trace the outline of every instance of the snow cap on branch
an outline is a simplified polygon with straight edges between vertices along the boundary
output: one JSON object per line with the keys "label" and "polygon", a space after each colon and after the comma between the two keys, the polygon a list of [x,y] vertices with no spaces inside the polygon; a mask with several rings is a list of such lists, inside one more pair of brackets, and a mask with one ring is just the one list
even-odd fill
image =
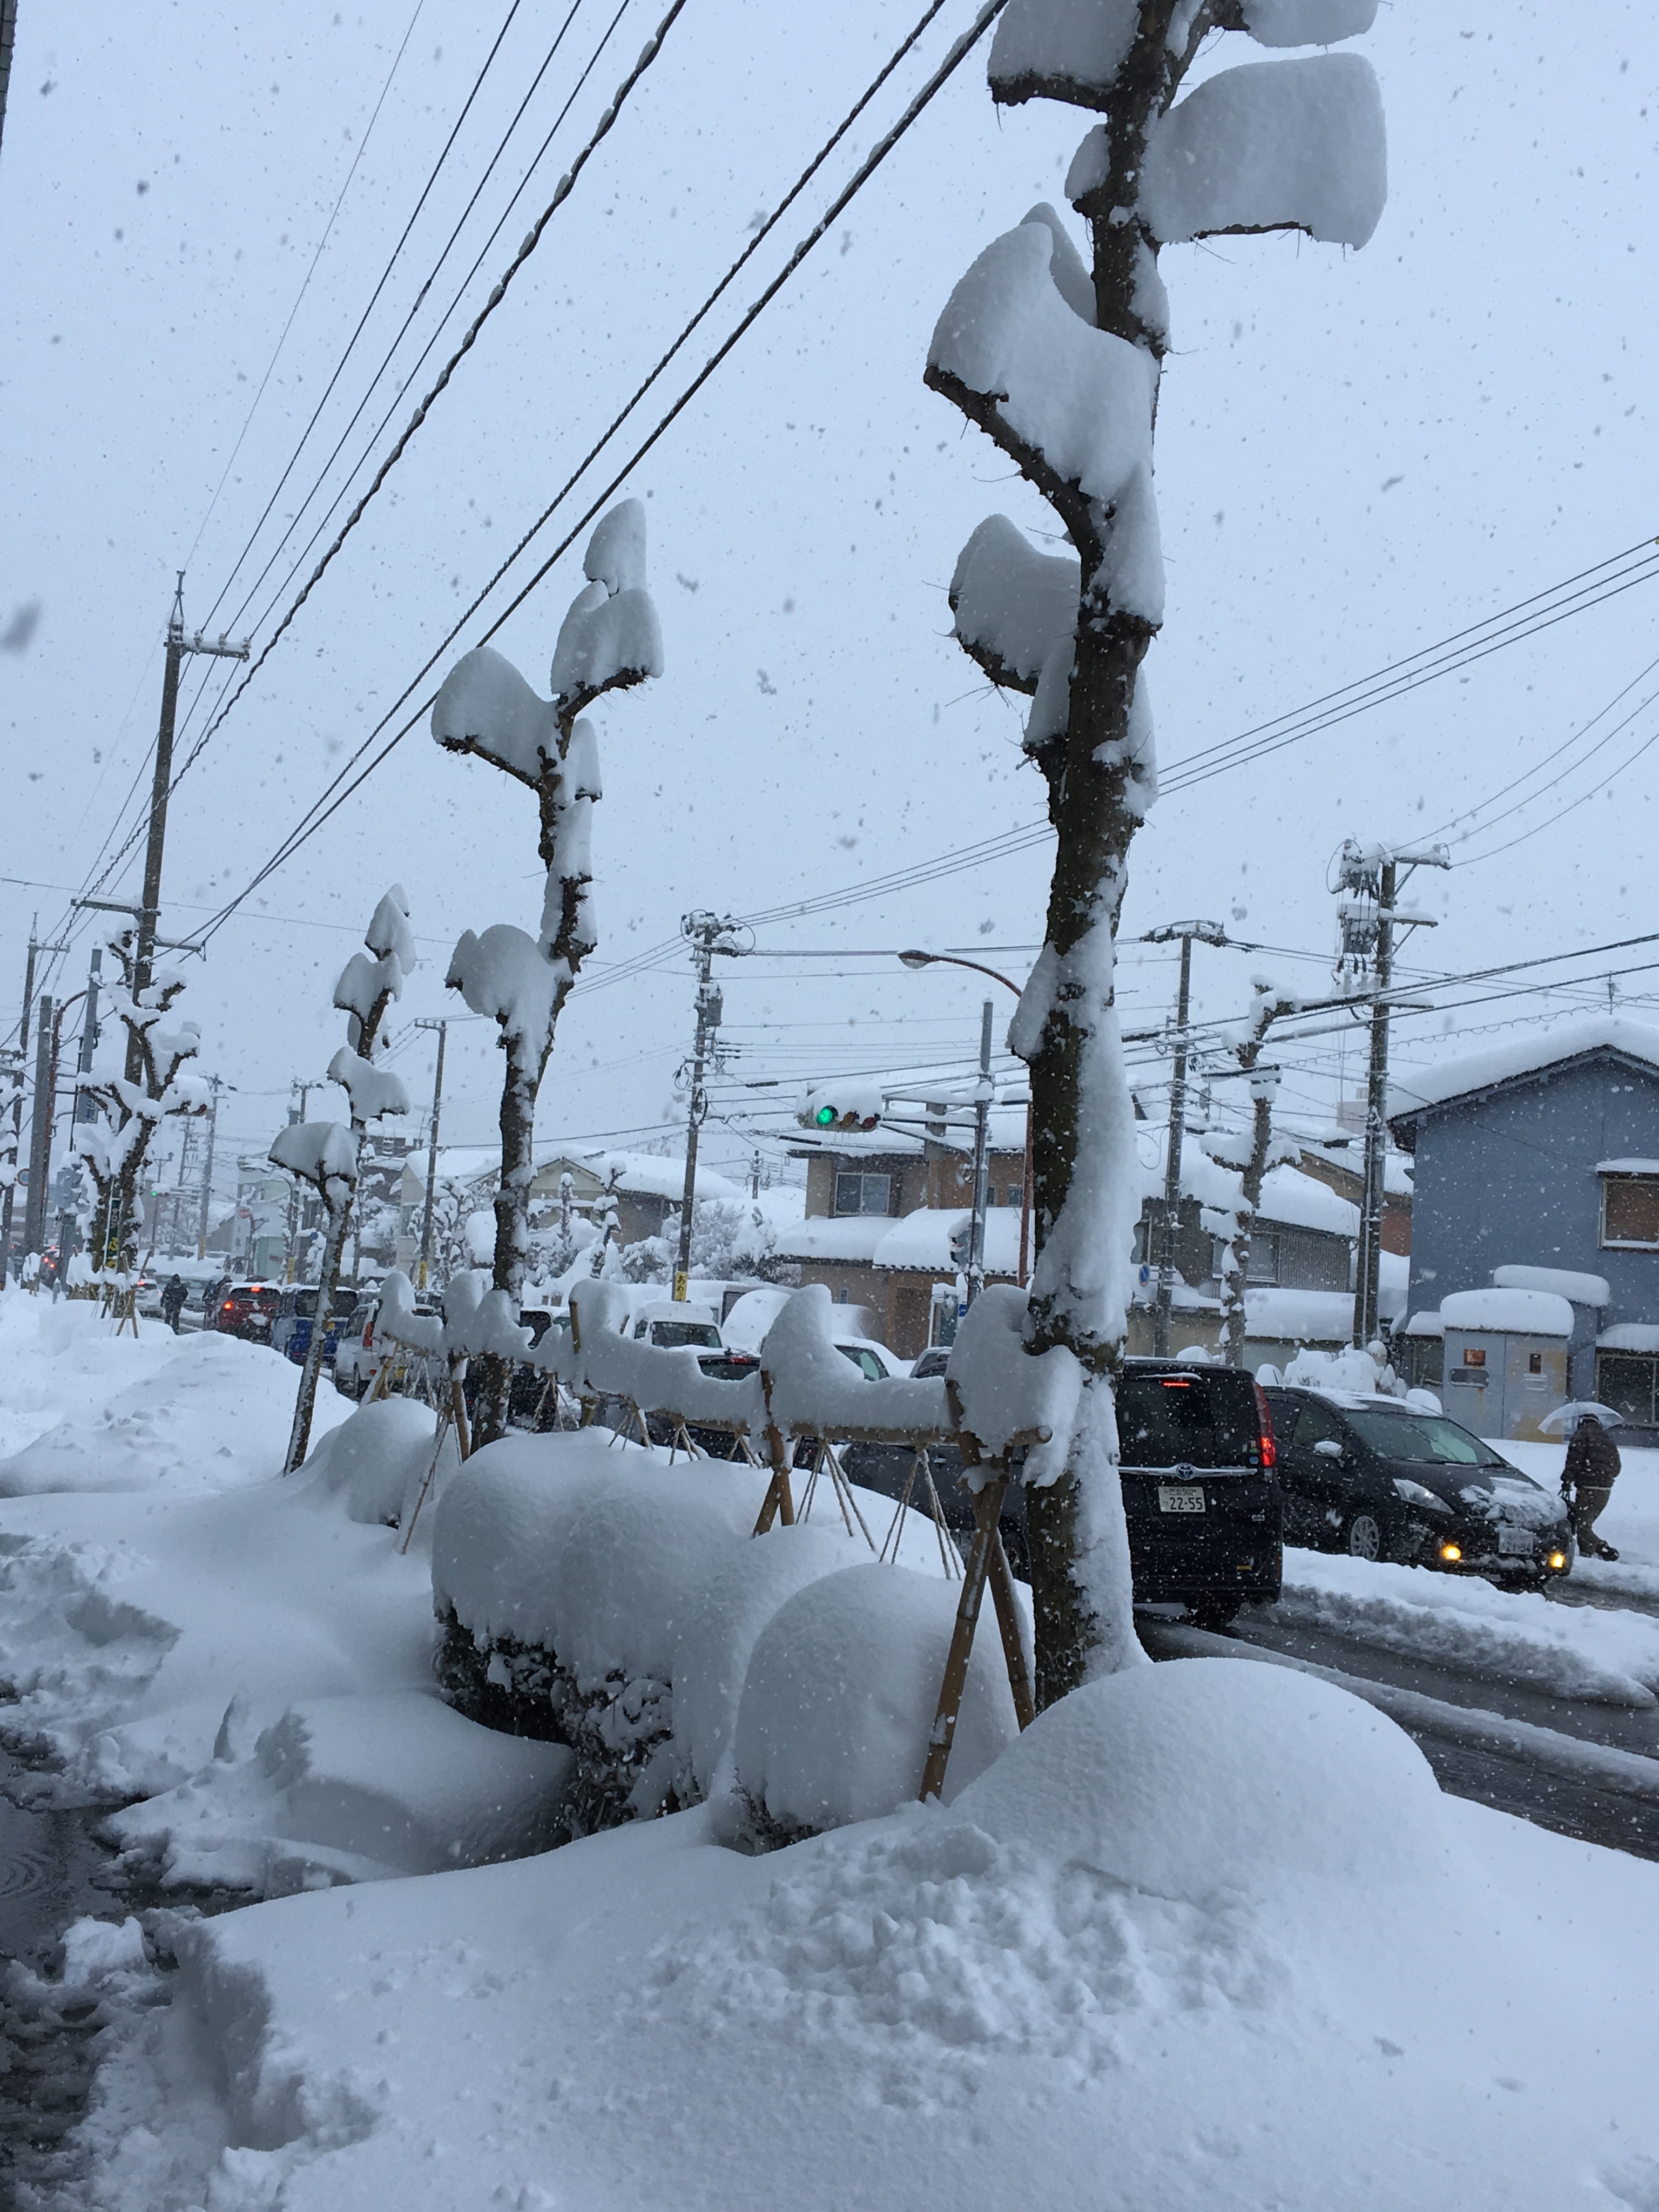
{"label": "snow cap on branch", "polygon": [[[1157,123],[1148,138],[1138,210],[1160,243],[1179,242],[1224,233],[1297,228],[1322,241],[1363,246],[1373,234],[1387,200],[1386,135],[1380,91],[1371,64],[1359,55],[1325,54],[1282,61],[1247,64],[1206,80]],[[1067,178],[1067,192],[1080,199],[1089,185],[1085,157],[1099,134],[1091,131]]]}
{"label": "snow cap on branch", "polygon": [[340,975],[332,1000],[335,1007],[349,1014],[349,1037],[354,1049],[374,1008],[386,998],[399,999],[407,973],[417,963],[413,937],[409,927],[407,897],[401,885],[393,885],[378,904],[364,939],[369,951],[355,953]]}
{"label": "snow cap on branch", "polygon": [[459,990],[470,1011],[500,1024],[505,1038],[516,1038],[537,1047],[550,1034],[556,997],[566,977],[562,964],[548,960],[535,940],[512,924],[494,924],[480,933],[465,932],[456,947],[446,980],[447,987]]}
{"label": "snow cap on branch", "polygon": [[433,708],[430,726],[434,738],[448,750],[474,753],[534,787],[557,756],[557,716],[553,702],[543,700],[508,659],[486,645],[465,654],[447,677]]}
{"label": "snow cap on branch", "polygon": [[401,1077],[389,1071],[379,1069],[350,1048],[342,1047],[331,1059],[327,1072],[330,1079],[342,1085],[349,1093],[353,1123],[363,1124],[390,1114],[404,1115],[410,1109],[407,1090]]}
{"label": "snow cap on branch", "polygon": [[1102,107],[1135,40],[1140,15],[1139,0],[1011,0],[998,24],[987,70],[993,99],[1000,104],[1018,104],[1036,97],[1049,97],[1091,107]]}
{"label": "snow cap on branch", "polygon": [[1379,0],[1243,0],[1242,11],[1248,33],[1260,45],[1277,48],[1303,46],[1329,46],[1367,33],[1373,26]]}
{"label": "snow cap on branch", "polygon": [[314,1187],[328,1200],[331,1183],[348,1191],[356,1188],[358,1175],[357,1140],[351,1131],[335,1121],[301,1121],[284,1127],[272,1140],[267,1157],[275,1164]]}
{"label": "snow cap on branch", "polygon": [[660,627],[653,602],[645,583],[646,556],[645,512],[641,501],[628,499],[611,510],[597,525],[583,566],[591,581],[573,602],[561,628],[553,658],[550,681],[556,702],[567,719],[606,690],[629,687],[662,672],[664,663]]}
{"label": "snow cap on branch", "polygon": [[994,514],[978,525],[960,553],[947,594],[957,640],[997,685],[1028,693],[1035,692],[1051,653],[1062,653],[1069,672],[1079,593],[1079,568],[1075,556],[1040,554],[1007,517]]}
{"label": "snow cap on branch", "polygon": [[1129,599],[1114,594],[1114,604],[1156,624],[1162,617],[1162,564],[1150,512],[1152,433],[1158,365],[1151,353],[1085,322],[1069,304],[1053,277],[1055,233],[1047,218],[1029,220],[988,246],[958,283],[936,325],[929,351],[929,365],[980,398],[993,402],[1009,429],[1054,472],[1103,509],[1126,498],[1140,508],[1139,526],[1121,534],[1137,539],[1136,550],[1117,549]]}

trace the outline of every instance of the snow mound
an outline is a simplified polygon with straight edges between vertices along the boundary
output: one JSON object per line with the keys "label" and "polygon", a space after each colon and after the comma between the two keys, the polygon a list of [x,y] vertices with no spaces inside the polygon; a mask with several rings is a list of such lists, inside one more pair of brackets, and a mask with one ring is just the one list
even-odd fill
{"label": "snow mound", "polygon": [[[817,1830],[879,1816],[915,1798],[920,1788],[957,1606],[954,1587],[905,1569],[870,1562],[812,1582],[782,1603],[755,1641],[736,1721],[736,1780],[750,1802],[784,1827]],[[946,1796],[958,1792],[1013,1741],[1018,1731],[994,1620],[988,1617],[976,1635],[947,1774]]]}
{"label": "snow mound", "polygon": [[163,1882],[249,1889],[266,1897],[349,1881],[434,1872],[523,1856],[550,1845],[573,1758],[565,1747],[501,1735],[461,1717],[429,1691],[407,1690],[318,1700],[291,1706],[258,1736],[250,1754],[239,1757],[230,1710],[213,1760],[179,1787],[112,1815],[106,1830],[133,1858],[158,1862]]}
{"label": "snow mound", "polygon": [[434,1419],[430,1410],[409,1399],[394,1396],[357,1407],[312,1451],[305,1467],[331,1494],[342,1495],[347,1516],[356,1522],[398,1526],[407,1502],[431,1466],[434,1443]]}
{"label": "snow mound", "polygon": [[[1286,1549],[1284,1587],[1273,1616],[1279,1622],[1328,1628],[1360,1642],[1502,1682],[1526,1684],[1566,1698],[1639,1708],[1652,1707],[1659,1689],[1659,1621],[1639,1612],[1563,1606],[1538,1593],[1500,1590],[1478,1577],[1445,1577],[1429,1570]],[[1554,1498],[1516,1490],[1503,1500],[1507,1512],[1557,1509]]]}
{"label": "snow mound", "polygon": [[[179,1338],[162,1337],[167,1355],[112,1395],[74,1393],[60,1421],[0,1464],[0,1498],[15,1498],[53,1492],[164,1490],[185,1496],[238,1488],[281,1474],[299,1371],[267,1349],[209,1330]],[[345,1404],[323,1397],[316,1418],[323,1426],[345,1418]],[[83,1327],[69,1338],[95,1361],[97,1340]]]}

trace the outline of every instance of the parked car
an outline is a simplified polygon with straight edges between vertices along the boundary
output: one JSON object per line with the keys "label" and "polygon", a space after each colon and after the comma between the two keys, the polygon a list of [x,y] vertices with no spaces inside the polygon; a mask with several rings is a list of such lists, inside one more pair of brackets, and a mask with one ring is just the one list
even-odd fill
{"label": "parked car", "polygon": [[[361,1400],[370,1385],[381,1358],[374,1345],[374,1331],[381,1298],[379,1284],[358,1290],[355,1302],[343,1321],[337,1324],[337,1346],[333,1363],[335,1386],[344,1395]],[[422,1296],[416,1298],[414,1310],[421,1316],[437,1316],[441,1310],[431,1298]],[[337,1292],[337,1297],[353,1295],[348,1291]]]}
{"label": "parked car", "polygon": [[913,1379],[939,1379],[945,1374],[951,1349],[945,1346],[933,1346],[924,1351],[912,1364],[910,1372]]}
{"label": "parked car", "polygon": [[[1249,1376],[1231,1369],[1133,1358],[1123,1365],[1117,1394],[1121,1481],[1135,1601],[1141,1603],[1180,1602],[1201,1626],[1224,1626],[1245,1601],[1275,1602],[1282,1583],[1281,1513],[1273,1427],[1266,1395]],[[895,1499],[902,1495],[915,1457],[905,1445],[856,1443],[842,1455],[851,1480]],[[953,1447],[929,1454],[946,1523],[964,1544],[974,1526],[971,1498],[959,1485],[960,1457]],[[1024,1491],[1016,1483],[1006,1498],[1000,1532],[1014,1572],[1030,1573]],[[910,1504],[926,1512],[929,1503],[919,1487],[911,1491]]]}
{"label": "parked car", "polygon": [[282,1294],[280,1285],[252,1282],[231,1285],[221,1297],[210,1324],[218,1331],[250,1341],[269,1345]]}
{"label": "parked car", "polygon": [[1279,1387],[1267,1392],[1278,1432],[1286,1540],[1366,1559],[1414,1564],[1536,1588],[1569,1574],[1575,1553],[1565,1503],[1502,1458],[1492,1445],[1448,1418],[1392,1400]]}
{"label": "parked car", "polygon": [[[710,1309],[684,1302],[658,1301],[634,1316],[630,1333],[634,1339],[671,1350],[686,1349],[696,1352],[702,1372],[718,1381],[741,1381],[760,1364],[755,1354],[727,1348]],[[696,1449],[716,1457],[740,1455],[730,1432],[690,1424],[686,1432]],[[620,1397],[602,1401],[598,1419],[619,1433],[638,1435],[633,1407]],[[677,1426],[670,1415],[647,1409],[646,1425],[651,1443],[668,1447],[676,1441]]]}
{"label": "parked car", "polygon": [[899,1379],[908,1376],[912,1370],[908,1364],[902,1360],[883,1344],[860,1337],[836,1339],[836,1348],[870,1380]]}
{"label": "parked car", "polygon": [[724,1340],[710,1309],[684,1302],[660,1302],[648,1306],[634,1318],[630,1333],[635,1340],[645,1340],[663,1348],[723,1349]]}
{"label": "parked car", "polygon": [[[296,1364],[302,1364],[307,1356],[320,1291],[317,1286],[289,1286],[283,1289],[270,1334],[271,1346]],[[340,1324],[338,1315],[331,1314],[321,1357],[325,1366],[337,1358]]]}

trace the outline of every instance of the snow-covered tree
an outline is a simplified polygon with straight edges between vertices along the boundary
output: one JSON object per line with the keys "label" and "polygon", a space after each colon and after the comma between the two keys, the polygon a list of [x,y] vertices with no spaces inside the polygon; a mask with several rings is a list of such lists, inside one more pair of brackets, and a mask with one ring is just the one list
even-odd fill
{"label": "snow-covered tree", "polygon": [[1213,32],[1239,32],[1271,48],[1331,44],[1369,29],[1376,0],[1010,0],[994,40],[988,76],[997,102],[1055,99],[1097,113],[1070,166],[1066,191],[1088,228],[1087,265],[1056,210],[1043,204],[983,252],[951,294],[932,339],[926,380],[988,436],[1052,507],[1073,549],[1064,556],[1040,553],[1006,517],[993,516],[971,535],[949,592],[958,640],[995,683],[1031,696],[1024,747],[1044,776],[1058,843],[1043,948],[1010,1032],[1010,1048],[1030,1064],[1034,1103],[1035,1266],[1025,1342],[1032,1353],[1062,1348],[1079,1363],[1081,1384],[1066,1449],[1044,1456],[1054,1478],[1028,1498],[1040,1705],[1096,1674],[1137,1662],[1111,1384],[1125,1340],[1128,1251],[1138,1204],[1129,1099],[1115,1011],[1115,939],[1131,842],[1157,792],[1152,715],[1140,664],[1164,618],[1163,568],[1152,485],[1152,433],[1169,321],[1158,258],[1162,246],[1221,234],[1286,229],[1358,247],[1371,235],[1385,199],[1384,131],[1376,78],[1363,58],[1328,53],[1246,64],[1212,76],[1176,101],[1192,62]]}
{"label": "snow-covered tree", "polygon": [[[492,1284],[518,1302],[528,1260],[534,1110],[560,1013],[583,960],[597,943],[590,895],[592,808],[601,794],[597,736],[583,712],[605,692],[628,688],[662,672],[662,646],[657,612],[646,585],[646,532],[643,504],[630,499],[612,508],[595,527],[583,565],[588,582],[564,617],[552,659],[550,701],[544,701],[506,658],[486,647],[465,654],[449,674],[433,708],[432,734],[448,750],[475,754],[528,787],[537,796],[546,891],[538,936],[505,922],[463,934],[446,978],[473,1012],[496,1021],[506,1061],[500,1117],[502,1171],[495,1204],[496,1231]],[[510,1370],[503,1358],[481,1358],[475,1439],[487,1443],[505,1431]]]}
{"label": "snow-covered tree", "polygon": [[123,1065],[137,1066],[136,1080],[123,1074],[98,1076],[81,1088],[107,1118],[74,1124],[70,1149],[85,1165],[97,1194],[90,1237],[94,1264],[92,1279],[129,1276],[137,1261],[139,1183],[155,1133],[168,1115],[206,1113],[211,1099],[208,1082],[185,1067],[200,1053],[200,1031],[196,1023],[175,1019],[173,1011],[185,985],[177,969],[161,969],[143,990],[134,994],[138,949],[137,928],[130,924],[114,930],[107,943],[119,969],[119,981],[106,985],[107,1010],[126,1037]]}
{"label": "snow-covered tree", "polygon": [[349,1104],[349,1125],[327,1121],[295,1122],[280,1130],[269,1149],[269,1159],[319,1192],[327,1224],[319,1275],[319,1296],[302,1369],[284,1472],[299,1468],[306,1455],[327,1330],[325,1317],[333,1308],[368,1125],[386,1115],[408,1113],[410,1105],[401,1078],[374,1063],[382,1022],[416,962],[407,899],[401,885],[394,884],[378,903],[365,935],[366,951],[354,953],[337,982],[332,1005],[348,1015],[348,1042],[331,1060],[327,1076],[346,1091]]}

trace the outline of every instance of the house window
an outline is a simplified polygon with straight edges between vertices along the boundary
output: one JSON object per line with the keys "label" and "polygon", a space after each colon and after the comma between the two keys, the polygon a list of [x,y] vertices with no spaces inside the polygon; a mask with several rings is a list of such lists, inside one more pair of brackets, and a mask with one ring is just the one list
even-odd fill
{"label": "house window", "polygon": [[1595,1364],[1595,1397],[1632,1423],[1645,1426],[1656,1425],[1656,1382],[1659,1380],[1659,1359],[1653,1356],[1598,1351]]}
{"label": "house window", "polygon": [[[1249,1243],[1246,1267],[1246,1283],[1276,1285],[1279,1280],[1279,1252],[1277,1237],[1258,1233],[1252,1235]],[[1228,1248],[1224,1240],[1216,1239],[1213,1245],[1212,1278],[1221,1281]]]}
{"label": "house window", "polygon": [[836,1176],[834,1211],[836,1215],[887,1215],[890,1212],[891,1178],[886,1175],[842,1171]]}
{"label": "house window", "polygon": [[1627,1246],[1659,1249],[1659,1176],[1607,1175],[1602,1177],[1601,1242],[1602,1247]]}

